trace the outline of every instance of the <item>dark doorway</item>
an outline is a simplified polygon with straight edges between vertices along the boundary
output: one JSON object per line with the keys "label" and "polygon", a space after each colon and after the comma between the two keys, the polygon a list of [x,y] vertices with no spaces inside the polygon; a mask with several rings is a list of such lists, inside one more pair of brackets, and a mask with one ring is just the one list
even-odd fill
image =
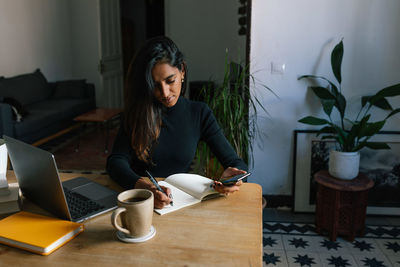
{"label": "dark doorway", "polygon": [[164,0],[120,0],[121,28],[123,62],[124,78],[125,78],[131,61],[140,45],[147,39],[156,36],[165,34],[164,9]]}
{"label": "dark doorway", "polygon": [[165,33],[165,27],[164,6],[164,0],[149,0],[151,1],[146,1],[146,7],[147,29],[146,34],[147,38],[150,38],[156,36],[164,35]]}

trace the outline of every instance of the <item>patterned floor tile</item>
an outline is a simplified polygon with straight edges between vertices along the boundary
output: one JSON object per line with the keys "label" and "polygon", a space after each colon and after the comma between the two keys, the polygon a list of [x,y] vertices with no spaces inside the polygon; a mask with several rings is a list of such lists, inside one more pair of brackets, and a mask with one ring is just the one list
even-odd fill
{"label": "patterned floor tile", "polygon": [[264,230],[263,239],[264,247],[264,266],[306,266],[345,267],[360,266],[372,267],[393,266],[400,267],[400,226],[367,226],[366,232],[366,236],[362,238],[356,238],[354,242],[350,242],[340,237],[333,243],[325,236],[318,235],[315,231],[315,226],[311,223],[300,223],[264,222]]}
{"label": "patterned floor tile", "polygon": [[322,266],[322,264],[318,254],[316,253],[308,252],[290,251],[286,251],[287,259],[290,267],[296,267],[300,266],[305,267],[303,266],[312,267],[318,267]]}
{"label": "patterned floor tile", "polygon": [[376,239],[375,241],[379,246],[381,250],[385,255],[392,256],[396,256],[400,257],[400,240],[390,239]]}
{"label": "patterned floor tile", "polygon": [[344,243],[351,254],[366,254],[364,255],[381,253],[381,252],[378,245],[375,241],[374,239],[368,238],[357,238],[352,242],[344,242]]}
{"label": "patterned floor tile", "polygon": [[280,234],[281,232],[280,223],[269,222],[267,223],[264,222],[263,229],[263,233],[267,233]]}
{"label": "patterned floor tile", "polygon": [[350,267],[357,266],[356,262],[354,258],[351,254],[341,253],[321,253],[319,254],[322,264],[323,267],[333,267],[331,266],[338,267],[345,267],[349,266]]}
{"label": "patterned floor tile", "polygon": [[355,258],[356,262],[359,266],[376,267],[392,267],[392,265],[389,260],[385,255],[381,254],[357,254],[352,256]]}
{"label": "patterned floor tile", "polygon": [[300,252],[307,251],[305,252],[312,251],[316,251],[316,244],[313,242],[312,237],[308,236],[290,235],[282,235],[283,244],[286,251],[296,251]]}
{"label": "patterned floor tile", "polygon": [[347,245],[345,244],[348,242],[338,237],[336,241],[330,241],[328,238],[320,236],[314,236],[316,237],[311,237],[311,239],[315,245],[316,249],[314,250],[320,253],[349,253]]}
{"label": "patterned floor tile", "polygon": [[315,225],[313,224],[292,223],[291,223],[281,223],[280,229],[281,227],[281,233],[296,234],[302,234],[306,235],[310,234],[315,235]]}
{"label": "patterned floor tile", "polygon": [[264,234],[263,237],[263,246],[265,251],[265,249],[270,250],[284,250],[284,247],[282,239],[282,235],[278,234]]}
{"label": "patterned floor tile", "polygon": [[287,267],[288,265],[286,254],[284,250],[268,250],[264,249],[263,254],[263,266],[270,266],[283,267]]}
{"label": "patterned floor tile", "polygon": [[[301,234],[316,235],[315,230],[315,225],[312,223],[303,223],[285,222],[285,223],[274,221],[276,222],[263,221],[264,229],[264,233],[274,233],[297,234]],[[365,238],[369,237],[370,238],[400,238],[400,227],[396,223],[392,225],[367,225],[365,231]],[[395,223],[400,219],[400,217],[393,219]]]}
{"label": "patterned floor tile", "polygon": [[400,238],[400,227],[396,226],[366,226],[365,235],[366,237],[370,237],[389,238]]}
{"label": "patterned floor tile", "polygon": [[400,267],[400,256],[387,256],[392,264],[393,266],[394,267]]}

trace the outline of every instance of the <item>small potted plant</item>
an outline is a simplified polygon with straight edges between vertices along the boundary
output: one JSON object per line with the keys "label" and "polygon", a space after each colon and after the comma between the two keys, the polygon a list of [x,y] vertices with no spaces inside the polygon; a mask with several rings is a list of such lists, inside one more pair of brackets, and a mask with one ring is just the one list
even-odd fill
{"label": "small potted plant", "polygon": [[[387,98],[400,95],[400,84],[393,85],[380,90],[374,95],[366,96],[361,97],[361,108],[353,120],[347,117],[346,110],[346,106],[347,102],[342,93],[341,82],[342,82],[341,67],[344,49],[342,39],[334,48],[331,54],[331,64],[333,73],[338,83],[338,86],[326,78],[321,76],[309,75],[300,76],[297,80],[306,79],[321,81],[327,86],[311,86],[309,87],[320,100],[324,112],[329,119],[325,119],[312,116],[303,117],[299,122],[310,125],[324,126],[319,130],[317,135],[322,135],[322,139],[334,139],[336,143],[336,150],[330,151],[329,162],[329,172],[332,176],[343,179],[352,179],[358,176],[360,156],[359,151],[365,147],[372,149],[391,149],[385,142],[373,142],[369,140],[382,129],[388,118],[400,112],[399,108],[394,109],[387,100]],[[371,115],[370,112],[372,107],[376,107],[387,111],[388,115],[382,120],[371,122],[370,119]],[[338,112],[339,118],[334,120],[332,112],[335,108]]]}

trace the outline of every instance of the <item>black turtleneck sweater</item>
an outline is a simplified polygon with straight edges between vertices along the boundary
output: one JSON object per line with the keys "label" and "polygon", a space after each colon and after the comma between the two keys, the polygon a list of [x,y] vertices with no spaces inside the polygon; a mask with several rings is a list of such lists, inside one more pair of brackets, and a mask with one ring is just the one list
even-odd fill
{"label": "black turtleneck sweater", "polygon": [[238,156],[223,134],[211,110],[205,103],[193,101],[180,97],[175,106],[167,109],[162,118],[162,126],[160,135],[152,151],[151,158],[154,165],[144,163],[137,158],[130,144],[130,138],[121,126],[115,139],[112,152],[107,161],[107,170],[112,179],[125,188],[133,188],[137,180],[142,176],[146,176],[144,171],[149,170],[156,177],[166,177],[172,174],[189,172],[188,171],[194,158],[197,146],[200,140],[205,141],[212,151],[216,156],[224,168],[233,167],[247,171],[247,166]]}

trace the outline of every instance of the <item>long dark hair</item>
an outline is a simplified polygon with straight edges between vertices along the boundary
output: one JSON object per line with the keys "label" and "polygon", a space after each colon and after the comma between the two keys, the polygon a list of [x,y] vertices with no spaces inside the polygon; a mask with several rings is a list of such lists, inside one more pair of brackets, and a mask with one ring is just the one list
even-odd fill
{"label": "long dark hair", "polygon": [[146,41],[136,54],[130,64],[125,85],[124,127],[131,138],[131,145],[136,154],[139,159],[147,163],[150,161],[151,148],[159,136],[162,122],[162,117],[163,105],[157,101],[154,95],[155,86],[152,76],[152,70],[155,65],[160,62],[167,63],[172,66],[178,68],[180,71],[185,70],[184,82],[182,84],[181,95],[185,94],[187,77],[187,69],[182,52],[178,48],[176,44],[170,39],[164,36],[159,36]]}

